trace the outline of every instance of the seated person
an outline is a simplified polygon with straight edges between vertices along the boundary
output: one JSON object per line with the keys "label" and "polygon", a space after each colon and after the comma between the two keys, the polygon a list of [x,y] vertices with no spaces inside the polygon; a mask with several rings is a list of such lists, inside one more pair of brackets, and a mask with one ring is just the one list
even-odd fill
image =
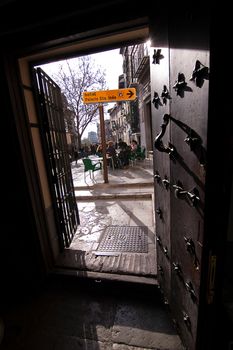
{"label": "seated person", "polygon": [[131,151],[135,153],[137,153],[135,152],[139,149],[137,148],[140,147],[137,142],[136,140],[132,140],[131,145]]}
{"label": "seated person", "polygon": [[137,159],[142,159],[142,151],[141,147],[137,142],[136,140],[132,140],[131,145],[131,150],[132,156],[133,154],[136,158]]}
{"label": "seated person", "polygon": [[127,147],[126,141],[125,143],[120,137],[118,144],[118,149],[126,149]]}
{"label": "seated person", "polygon": [[107,161],[108,165],[112,166],[112,161],[111,163],[109,158],[108,160],[108,156],[112,158],[114,166],[115,167],[117,167],[117,156],[113,141],[109,141],[107,145],[106,151],[107,157]]}
{"label": "seated person", "polygon": [[102,146],[103,145],[99,144],[96,149],[96,156],[97,154],[100,158],[103,154]]}
{"label": "seated person", "polygon": [[120,150],[118,154],[118,157],[120,161],[121,167],[128,166],[129,164],[130,155],[131,151],[130,146],[129,146],[124,142],[122,142]]}

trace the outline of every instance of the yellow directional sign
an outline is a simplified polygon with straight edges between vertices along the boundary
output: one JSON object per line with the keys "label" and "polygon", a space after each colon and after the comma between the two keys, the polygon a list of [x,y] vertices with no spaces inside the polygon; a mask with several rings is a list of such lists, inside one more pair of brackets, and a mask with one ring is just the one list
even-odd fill
{"label": "yellow directional sign", "polygon": [[137,96],[136,95],[136,89],[134,88],[126,88],[128,89],[109,90],[97,91],[83,92],[83,102],[84,104],[105,103],[119,101],[135,100]]}

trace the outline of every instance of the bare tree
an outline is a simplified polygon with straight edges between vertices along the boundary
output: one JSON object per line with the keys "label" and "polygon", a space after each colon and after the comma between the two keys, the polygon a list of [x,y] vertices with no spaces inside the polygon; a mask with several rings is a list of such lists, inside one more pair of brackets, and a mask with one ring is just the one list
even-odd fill
{"label": "bare tree", "polygon": [[82,98],[82,93],[85,91],[93,91],[106,89],[105,71],[95,66],[95,62],[91,56],[83,56],[71,61],[66,60],[64,65],[60,63],[58,73],[53,75],[53,78],[60,87],[67,101],[66,109],[70,111],[69,119],[72,114],[75,121],[75,131],[77,134],[78,144],[80,147],[82,136],[88,124],[96,120],[98,115],[98,105],[94,104],[84,104]]}

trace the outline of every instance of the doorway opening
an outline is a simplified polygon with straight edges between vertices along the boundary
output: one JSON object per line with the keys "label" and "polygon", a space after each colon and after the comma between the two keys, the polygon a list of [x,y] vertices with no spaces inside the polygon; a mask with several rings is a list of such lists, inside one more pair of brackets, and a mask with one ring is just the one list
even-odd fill
{"label": "doorway opening", "polygon": [[[82,143],[78,128],[78,119],[72,116],[72,111],[67,97],[58,82],[43,70],[49,63],[74,60],[85,61],[85,57],[106,52],[110,53],[118,51],[118,55],[124,54],[124,62],[116,83],[116,89],[129,88],[137,88],[137,102],[140,96],[140,82],[150,78],[149,73],[148,27],[144,27],[129,32],[111,36],[111,40],[108,38],[84,42],[77,55],[77,43],[73,49],[64,47],[58,59],[54,51],[36,54],[20,59],[21,75],[22,80],[26,80],[25,69],[34,77],[33,83],[24,81],[24,86],[31,87],[30,94],[28,88],[23,89],[27,107],[33,105],[33,113],[28,113],[34,149],[43,199],[45,203],[49,243],[52,251],[53,269],[59,271],[70,270],[82,276],[116,279],[135,280],[139,279],[144,283],[156,284],[156,270],[153,195],[154,191],[153,176],[153,162],[147,157],[146,142],[147,131],[142,128],[143,124],[140,120],[140,112],[136,101],[122,101],[106,107],[109,117],[105,121],[105,134],[107,143],[112,141],[116,147],[121,139],[129,145],[136,135],[144,154],[134,159],[128,158],[128,164],[117,167],[108,162],[109,183],[103,183],[103,168],[90,175],[84,173],[83,157],[96,157],[96,149],[94,155],[88,142]],[[52,104],[49,97],[46,107],[51,121],[49,132],[40,122],[41,114],[41,89],[45,86],[43,93],[48,97],[53,88],[62,90],[61,97],[66,115],[64,119],[64,128],[67,147],[65,151],[57,152],[57,145],[60,138],[54,134],[54,113]],[[60,219],[59,213],[64,201],[64,197],[59,196],[59,191],[66,193],[64,182],[53,184],[56,171],[58,180],[64,171],[64,178],[72,179],[71,189],[68,197],[75,200],[77,207],[75,223],[70,213],[70,203],[63,209],[70,221]],[[114,248],[114,241],[111,248],[98,250],[99,245],[104,237],[109,228],[108,239],[116,238],[117,242],[121,242],[121,247]],[[64,241],[65,234],[61,237],[56,232],[60,229],[57,220],[64,227],[66,223],[70,233],[68,241]],[[94,103],[88,111],[87,106],[81,106],[86,113],[98,114],[93,112],[96,107]],[[100,126],[97,125],[97,143],[101,143]],[[43,75],[46,82],[39,86],[39,75]],[[105,90],[105,84],[95,85],[95,89]],[[122,229],[117,235],[112,233],[116,227]],[[60,156],[61,152],[66,159],[61,165]],[[132,68],[136,73],[130,78],[125,72],[132,74]],[[69,163],[70,168],[65,171],[63,165]],[[147,88],[147,96],[141,95],[142,100],[149,97]],[[74,153],[78,148],[78,156],[76,160]],[[37,106],[35,100],[35,90],[38,99]],[[125,43],[125,36],[132,38]],[[74,200],[71,209],[75,211]],[[140,251],[143,241],[144,250]],[[51,85],[45,84],[51,79]],[[138,232],[132,233],[136,227]],[[93,136],[93,129],[89,132]],[[42,134],[46,136],[44,142]],[[46,148],[43,143],[48,143]],[[53,163],[49,168],[48,163]],[[71,64],[68,71],[71,72]],[[64,84],[66,80],[63,75]]]}

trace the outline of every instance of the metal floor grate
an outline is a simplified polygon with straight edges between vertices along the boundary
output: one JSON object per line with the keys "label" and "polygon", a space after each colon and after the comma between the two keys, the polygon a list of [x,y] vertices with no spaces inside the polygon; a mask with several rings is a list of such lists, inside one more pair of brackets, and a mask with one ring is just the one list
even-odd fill
{"label": "metal floor grate", "polygon": [[148,252],[148,226],[110,226],[106,228],[106,229],[97,249],[97,251],[112,252],[127,252],[144,253]]}

